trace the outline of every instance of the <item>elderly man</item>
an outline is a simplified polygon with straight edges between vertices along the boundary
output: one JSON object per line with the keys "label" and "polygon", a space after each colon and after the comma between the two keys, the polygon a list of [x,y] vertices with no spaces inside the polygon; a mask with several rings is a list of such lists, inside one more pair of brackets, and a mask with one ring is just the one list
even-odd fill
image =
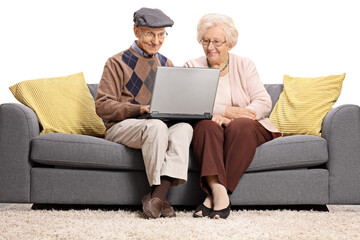
{"label": "elderly man", "polygon": [[150,103],[154,82],[156,66],[173,66],[172,62],[158,52],[164,41],[167,34],[164,27],[170,27],[175,23],[161,11],[157,9],[142,8],[134,13],[134,33],[137,39],[129,48],[109,58],[105,65],[102,77],[98,88],[96,102],[96,110],[98,115],[105,120],[107,129],[105,139],[131,147],[142,150],[147,178],[152,190],[142,198],[143,210],[147,217],[151,218],[168,217],[176,217],[174,210],[167,201],[167,194],[171,186],[177,186],[185,183],[187,179],[189,148],[192,137],[192,127],[186,123],[166,124],[161,120],[137,119],[142,114],[149,113]]}

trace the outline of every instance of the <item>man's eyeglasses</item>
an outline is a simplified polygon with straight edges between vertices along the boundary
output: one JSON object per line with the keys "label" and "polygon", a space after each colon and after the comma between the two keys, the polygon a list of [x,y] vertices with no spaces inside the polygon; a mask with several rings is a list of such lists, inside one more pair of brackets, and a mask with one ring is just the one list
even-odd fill
{"label": "man's eyeglasses", "polygon": [[145,32],[140,28],[139,28],[143,34],[146,38],[151,39],[155,38],[156,36],[160,39],[165,39],[168,34],[166,31],[161,33],[155,34],[151,32]]}
{"label": "man's eyeglasses", "polygon": [[220,47],[227,41],[225,40],[226,41],[215,40],[205,39],[201,39],[201,41],[200,41],[203,46],[207,46],[212,42],[215,47]]}

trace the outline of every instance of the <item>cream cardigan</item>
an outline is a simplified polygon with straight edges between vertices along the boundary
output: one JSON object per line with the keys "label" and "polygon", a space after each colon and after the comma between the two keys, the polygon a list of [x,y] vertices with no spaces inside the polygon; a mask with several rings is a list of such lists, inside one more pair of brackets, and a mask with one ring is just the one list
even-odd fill
{"label": "cream cardigan", "polygon": [[[233,106],[235,106],[252,109],[256,112],[256,120],[268,130],[273,133],[274,138],[282,135],[276,128],[274,124],[269,119],[264,117],[270,112],[272,106],[270,97],[260,79],[254,64],[250,59],[242,57],[229,53],[229,72],[231,95]],[[208,68],[207,64],[206,57],[205,56],[198,58],[189,60],[183,65],[186,67],[203,67]],[[215,106],[213,112],[214,113],[224,116],[225,112],[226,106]]]}

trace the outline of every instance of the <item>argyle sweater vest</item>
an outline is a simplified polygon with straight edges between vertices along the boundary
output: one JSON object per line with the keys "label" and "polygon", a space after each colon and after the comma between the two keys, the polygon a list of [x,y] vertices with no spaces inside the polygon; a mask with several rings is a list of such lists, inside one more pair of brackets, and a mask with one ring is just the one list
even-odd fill
{"label": "argyle sweater vest", "polygon": [[102,77],[98,87],[96,102],[96,110],[98,115],[107,121],[105,126],[110,127],[115,123],[124,119],[139,116],[140,106],[150,104],[151,96],[153,90],[156,71],[156,66],[173,66],[172,62],[164,56],[158,53],[153,58],[146,58],[138,54],[131,48],[119,53],[108,59],[105,65]]}
{"label": "argyle sweater vest", "polygon": [[128,50],[123,52],[121,60],[127,67],[124,66],[124,72],[126,77],[124,80],[124,85],[127,91],[129,91],[133,97],[131,103],[143,105],[150,105],[151,95],[153,91],[156,69],[157,66],[165,66],[167,59],[166,57],[158,53],[154,58],[146,58],[138,55],[133,51]]}

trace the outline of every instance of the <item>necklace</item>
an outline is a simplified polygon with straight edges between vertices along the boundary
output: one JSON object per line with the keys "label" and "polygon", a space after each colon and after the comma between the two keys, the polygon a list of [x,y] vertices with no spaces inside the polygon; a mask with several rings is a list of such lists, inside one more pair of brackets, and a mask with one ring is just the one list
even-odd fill
{"label": "necklace", "polygon": [[[224,71],[228,65],[229,63],[229,57],[226,64],[224,67],[224,68],[221,69],[220,72]],[[207,58],[207,64],[209,68],[212,68],[208,60]]]}

